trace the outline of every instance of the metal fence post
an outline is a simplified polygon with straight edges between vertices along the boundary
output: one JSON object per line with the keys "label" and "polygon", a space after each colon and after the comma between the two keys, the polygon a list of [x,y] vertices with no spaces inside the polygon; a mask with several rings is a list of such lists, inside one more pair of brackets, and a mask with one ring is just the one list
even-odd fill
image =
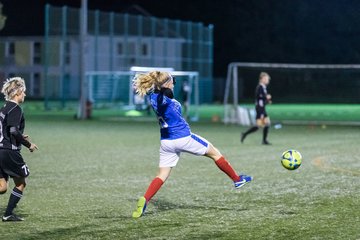
{"label": "metal fence post", "polygon": [[[128,43],[129,21],[129,16],[128,14],[124,14],[124,42],[123,46],[124,56],[124,64],[127,65],[130,63],[129,59],[128,48],[129,44]],[[126,62],[127,61],[129,62]]]}
{"label": "metal fence post", "polygon": [[137,51],[138,60],[136,64],[142,66],[143,64],[142,59],[143,61],[142,48],[142,42],[141,40],[143,32],[143,17],[142,15],[138,15],[137,18],[137,25],[138,23],[137,30],[137,49],[136,53]]}
{"label": "metal fence post", "polygon": [[191,59],[192,53],[192,43],[193,45],[192,36],[192,24],[191,22],[187,22],[187,40],[186,38],[187,44],[186,43],[187,49],[187,54],[186,58],[187,66],[186,70],[189,71],[190,71],[194,70],[192,66],[192,57]]}
{"label": "metal fence post", "polygon": [[198,57],[197,59],[198,63],[198,67],[197,71],[199,71],[200,75],[202,75],[203,77],[204,74],[202,70],[203,68],[203,66],[202,66],[205,62],[203,58],[203,50],[202,48],[204,43],[202,39],[203,39],[203,31],[202,33],[203,27],[201,23],[199,23],[197,24],[198,30],[198,39],[197,43],[198,45]]}
{"label": "metal fence post", "polygon": [[164,52],[163,61],[163,67],[172,67],[174,66],[170,66],[166,63],[169,61],[167,61],[169,57],[168,54],[168,42],[169,38],[168,29],[168,24],[169,20],[167,19],[168,18],[164,19],[164,39],[165,41],[163,45],[163,54]]}
{"label": "metal fence post", "polygon": [[114,52],[114,12],[111,12],[109,16],[109,46],[110,68],[109,70],[112,71],[114,70],[114,58],[113,60]]}
{"label": "metal fence post", "polygon": [[208,28],[209,28],[208,34],[209,32],[208,41],[209,41],[208,48],[208,54],[209,58],[207,62],[209,64],[208,69],[208,71],[207,75],[212,79],[213,64],[213,39],[214,25],[210,24]]}
{"label": "metal fence post", "polygon": [[67,31],[67,8],[68,7],[64,6],[62,8],[62,33],[61,42],[62,42],[61,46],[60,65],[61,63],[60,83],[61,106],[63,108],[65,108],[66,103],[65,92],[66,92],[64,88],[65,88],[64,78],[66,69],[66,51]]}
{"label": "metal fence post", "polygon": [[49,110],[49,103],[48,88],[49,82],[48,84],[49,78],[49,30],[50,22],[49,24],[50,18],[49,20],[50,10],[50,5],[48,4],[46,4],[45,9],[45,34],[44,41],[45,45],[44,54],[44,80],[44,89],[43,87],[44,95],[44,106],[45,110]]}
{"label": "metal fence post", "polygon": [[152,66],[154,66],[156,65],[155,48],[156,29],[156,19],[154,17],[150,17],[151,21],[151,58]]}
{"label": "metal fence post", "polygon": [[82,0],[82,4],[80,18],[80,37],[79,35],[80,41],[80,82],[81,90],[79,115],[78,117],[83,120],[87,118],[87,110],[86,112],[88,97],[88,85],[86,77],[87,61],[87,33],[88,29],[87,20],[88,8],[87,10],[88,5],[88,1],[86,0]]}
{"label": "metal fence post", "polygon": [[97,71],[98,71],[98,57],[99,51],[98,53],[99,47],[98,49],[99,33],[99,10],[96,10],[95,13],[94,34],[94,53],[94,70]]}
{"label": "metal fence post", "polygon": [[[180,31],[181,22],[180,20],[176,20],[175,23],[175,28],[176,36],[177,38],[181,36],[181,29]],[[182,68],[181,55],[180,56],[176,56],[175,62],[177,66],[178,65]],[[184,69],[180,69],[182,70]]]}

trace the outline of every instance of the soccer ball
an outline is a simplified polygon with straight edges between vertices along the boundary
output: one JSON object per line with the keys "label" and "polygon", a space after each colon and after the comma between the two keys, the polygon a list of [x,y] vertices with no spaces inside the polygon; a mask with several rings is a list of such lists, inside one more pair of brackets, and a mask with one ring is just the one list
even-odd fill
{"label": "soccer ball", "polygon": [[282,155],[281,164],[282,162],[283,167],[284,167],[289,170],[294,170],[300,167],[300,166],[302,162],[302,157],[300,153],[296,150],[286,150]]}

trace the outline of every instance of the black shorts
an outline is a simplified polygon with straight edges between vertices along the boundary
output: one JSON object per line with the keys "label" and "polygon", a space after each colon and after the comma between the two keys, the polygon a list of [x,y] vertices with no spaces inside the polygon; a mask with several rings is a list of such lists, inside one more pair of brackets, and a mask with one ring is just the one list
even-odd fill
{"label": "black shorts", "polygon": [[10,150],[6,149],[0,149],[0,178],[5,178],[7,181],[10,175],[10,177],[22,178],[21,177],[25,178],[30,175],[29,174],[29,169],[25,162],[24,161],[19,151]]}
{"label": "black shorts", "polygon": [[257,121],[258,119],[262,119],[268,117],[265,107],[256,106],[256,117]]}

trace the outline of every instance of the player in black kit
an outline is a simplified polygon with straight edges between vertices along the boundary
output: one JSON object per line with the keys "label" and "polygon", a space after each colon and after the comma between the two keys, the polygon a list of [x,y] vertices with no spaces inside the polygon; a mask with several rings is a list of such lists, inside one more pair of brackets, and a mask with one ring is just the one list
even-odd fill
{"label": "player in black kit", "polygon": [[13,178],[15,185],[10,196],[8,204],[2,220],[3,222],[12,221],[22,221],[23,219],[13,214],[13,210],[17,205],[21,198],[26,184],[26,178],[29,174],[29,170],[20,153],[21,145],[25,146],[32,152],[37,149],[37,146],[29,141],[29,136],[24,135],[25,119],[21,107],[18,105],[24,102],[26,88],[24,80],[18,77],[14,77],[7,80],[4,84],[1,92],[4,94],[6,102],[0,111],[0,194],[4,194],[7,190],[9,177]]}
{"label": "player in black kit", "polygon": [[256,102],[256,126],[254,126],[249,129],[245,132],[241,134],[241,142],[243,143],[248,134],[255,132],[261,127],[263,128],[263,139],[262,144],[266,145],[270,145],[270,144],[267,140],[270,124],[270,119],[266,111],[266,105],[271,102],[272,97],[271,96],[267,91],[267,86],[268,86],[270,82],[270,78],[269,74],[265,72],[261,72],[259,78],[259,83],[257,87],[256,88],[255,94]]}

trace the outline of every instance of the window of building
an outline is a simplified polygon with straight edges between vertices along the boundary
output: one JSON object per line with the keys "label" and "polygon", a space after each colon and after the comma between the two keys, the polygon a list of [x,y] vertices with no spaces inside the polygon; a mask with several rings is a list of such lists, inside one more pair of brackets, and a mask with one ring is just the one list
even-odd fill
{"label": "window of building", "polygon": [[148,44],[144,43],[143,43],[141,47],[141,52],[142,56],[148,56],[149,54],[148,48]]}
{"label": "window of building", "polygon": [[124,54],[123,49],[123,43],[119,42],[118,44],[117,42],[117,54],[119,55],[123,55]]}
{"label": "window of building", "polygon": [[8,55],[11,56],[15,55],[15,43],[13,42],[9,42],[8,45]]}
{"label": "window of building", "polygon": [[71,44],[68,40],[66,43],[65,41],[65,64],[69,65],[71,61]]}
{"label": "window of building", "polygon": [[70,42],[66,41],[68,42],[65,42],[65,53],[70,54],[71,52],[71,46]]}
{"label": "window of building", "polygon": [[33,97],[40,97],[41,93],[41,77],[40,73],[34,73],[33,76],[33,80],[32,89]]}
{"label": "window of building", "polygon": [[41,64],[41,43],[39,42],[34,42],[33,49],[33,63],[36,64]]}
{"label": "window of building", "polygon": [[34,42],[34,53],[37,54],[41,54],[41,43],[39,42]]}

